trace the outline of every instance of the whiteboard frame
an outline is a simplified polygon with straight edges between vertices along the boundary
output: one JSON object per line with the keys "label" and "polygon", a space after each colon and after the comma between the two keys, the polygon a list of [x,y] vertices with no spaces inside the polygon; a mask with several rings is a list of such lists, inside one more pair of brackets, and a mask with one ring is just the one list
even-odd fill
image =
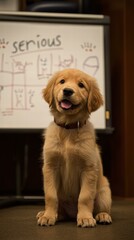
{"label": "whiteboard frame", "polygon": [[[52,13],[44,13],[22,12],[0,12],[0,21],[21,22],[25,22],[25,23],[29,22],[42,23],[54,23],[67,24],[96,25],[100,25],[104,27],[104,71],[105,77],[104,81],[105,89],[105,108],[106,118],[105,116],[106,125],[105,123],[106,128],[104,129],[97,129],[96,128],[97,132],[102,132],[111,133],[113,130],[112,126],[111,111],[111,99],[110,72],[110,62],[109,41],[109,32],[110,18],[107,16],[100,15],[78,14],[74,14]],[[41,129],[37,129],[35,128],[29,129],[19,128],[21,129],[15,128],[0,128],[0,131],[23,132],[38,132],[43,130]]]}

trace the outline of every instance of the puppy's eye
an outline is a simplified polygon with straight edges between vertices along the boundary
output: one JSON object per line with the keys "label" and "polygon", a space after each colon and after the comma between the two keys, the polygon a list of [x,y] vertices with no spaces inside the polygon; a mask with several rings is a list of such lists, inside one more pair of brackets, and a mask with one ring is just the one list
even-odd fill
{"label": "puppy's eye", "polygon": [[63,80],[62,78],[60,81],[61,84],[64,84],[65,82],[64,78]]}
{"label": "puppy's eye", "polygon": [[79,82],[78,85],[80,88],[84,88],[84,84],[81,82]]}

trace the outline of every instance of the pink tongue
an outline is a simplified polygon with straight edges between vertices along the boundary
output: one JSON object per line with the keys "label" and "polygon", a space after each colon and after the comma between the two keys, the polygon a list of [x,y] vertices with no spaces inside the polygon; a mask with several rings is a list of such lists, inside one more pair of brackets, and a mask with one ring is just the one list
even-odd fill
{"label": "pink tongue", "polygon": [[61,107],[65,109],[67,109],[71,108],[72,105],[71,102],[67,101],[69,100],[65,100],[61,102]]}

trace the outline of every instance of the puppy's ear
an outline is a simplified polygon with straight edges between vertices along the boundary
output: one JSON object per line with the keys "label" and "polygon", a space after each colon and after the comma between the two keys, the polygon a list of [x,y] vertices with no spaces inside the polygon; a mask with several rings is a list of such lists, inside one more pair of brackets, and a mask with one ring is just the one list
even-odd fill
{"label": "puppy's ear", "polygon": [[99,108],[100,108],[101,105],[103,105],[103,98],[101,94],[97,83],[95,79],[91,79],[93,80],[90,80],[90,91],[88,99],[88,109],[89,113],[90,113],[97,110]]}
{"label": "puppy's ear", "polygon": [[49,105],[50,107],[52,105],[53,99],[53,91],[55,83],[57,77],[57,73],[56,75],[55,73],[49,81],[46,87],[46,88],[43,89],[42,94],[43,92],[43,97],[45,100]]}

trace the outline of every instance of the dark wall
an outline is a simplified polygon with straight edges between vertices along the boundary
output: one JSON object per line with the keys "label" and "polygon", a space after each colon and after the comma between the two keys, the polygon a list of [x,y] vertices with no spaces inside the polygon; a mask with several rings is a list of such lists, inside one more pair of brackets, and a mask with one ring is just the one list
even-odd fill
{"label": "dark wall", "polygon": [[110,50],[111,54],[111,68],[112,104],[113,126],[115,127],[115,131],[109,140],[109,150],[111,153],[111,183],[114,196],[115,195],[129,197],[134,197],[134,176],[133,172],[134,166],[134,153],[133,149],[134,137],[134,102],[133,98],[134,92],[134,79],[133,70],[134,42],[134,33],[133,29],[134,17],[134,0],[118,0],[114,1],[106,0],[100,0],[99,3],[101,8],[101,12],[106,15],[109,15],[111,19]]}
{"label": "dark wall", "polygon": [[42,138],[42,134],[40,133],[0,133],[0,159],[1,163],[0,172],[0,194],[3,195],[43,195],[43,191],[42,170],[41,172],[42,164],[42,144],[43,146]]}

